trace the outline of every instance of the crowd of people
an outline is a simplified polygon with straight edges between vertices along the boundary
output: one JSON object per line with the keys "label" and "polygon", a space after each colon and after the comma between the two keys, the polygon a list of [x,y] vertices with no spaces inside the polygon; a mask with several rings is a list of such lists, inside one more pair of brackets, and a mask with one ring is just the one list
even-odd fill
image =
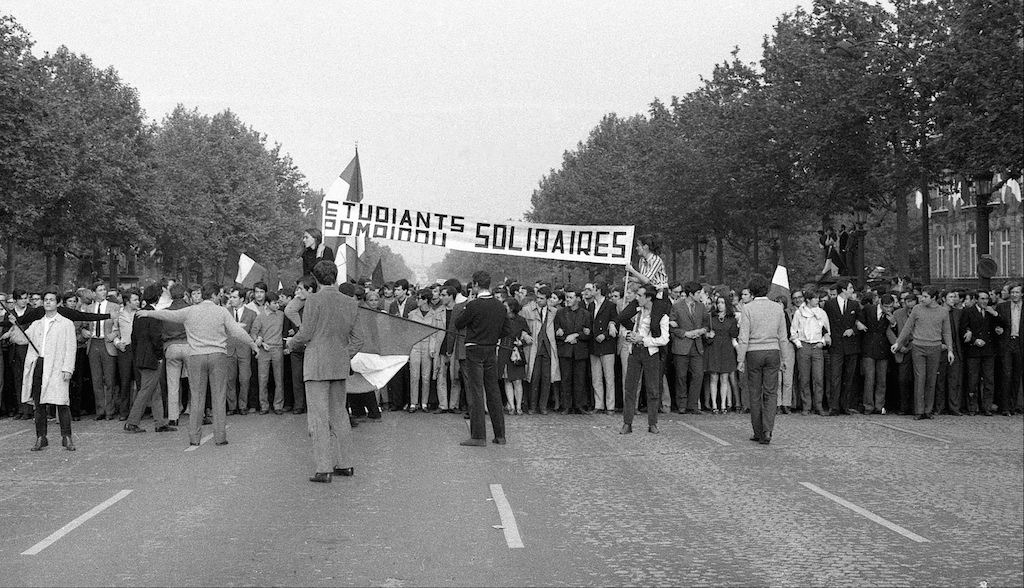
{"label": "crowd of people", "polygon": [[[623,413],[622,434],[631,433],[634,412],[647,409],[649,432],[657,433],[657,414],[672,411],[684,414],[750,413],[755,441],[770,443],[775,414],[903,414],[926,420],[936,414],[1006,416],[1022,413],[1021,283],[1011,283],[995,291],[943,290],[903,281],[859,291],[845,278],[821,289],[811,287],[768,298],[769,282],[757,274],[743,288],[668,281],[655,235],[638,238],[639,268],[629,267],[625,283],[550,284],[542,281],[462,284],[458,279],[416,287],[403,278],[376,288],[367,279],[334,287],[333,276],[303,276],[292,286],[270,291],[264,282],[249,288],[163,282],[142,289],[110,290],[102,282],[76,291],[0,294],[0,302],[10,317],[2,326],[3,370],[0,416],[36,420],[38,450],[46,446],[46,420],[59,418],[64,447],[74,450],[69,423],[91,413],[96,420],[119,418],[126,432],[138,434],[143,413],[151,410],[156,432],[174,431],[182,414],[189,414],[190,442],[198,443],[200,426],[213,422],[217,444],[227,444],[221,415],[305,413],[312,404],[304,347],[310,333],[300,336],[304,303],[314,292],[330,290],[360,306],[436,327],[438,332],[413,346],[408,363],[384,389],[346,397],[347,423],[381,419],[381,410],[470,414],[469,389],[490,387],[490,371],[478,376],[466,367],[493,361],[496,394],[488,394],[483,410],[515,415]],[[504,314],[494,347],[476,344],[463,316],[472,300],[490,299]],[[333,255],[313,229],[304,234],[304,269],[312,270]],[[322,406],[338,394],[319,390],[316,401]],[[318,424],[329,431],[342,425],[333,417]],[[314,363],[318,371],[334,361],[326,354]],[[196,360],[208,353],[219,354],[209,366]],[[329,463],[327,447],[319,448],[317,462]]]}

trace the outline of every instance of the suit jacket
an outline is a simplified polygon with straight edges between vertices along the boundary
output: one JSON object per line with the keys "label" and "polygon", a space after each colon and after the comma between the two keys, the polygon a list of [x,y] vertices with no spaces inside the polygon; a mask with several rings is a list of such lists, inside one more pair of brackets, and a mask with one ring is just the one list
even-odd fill
{"label": "suit jacket", "polygon": [[949,308],[951,336],[955,356],[959,358],[963,357],[964,349],[964,345],[963,336],[964,332],[960,325],[963,313],[963,309],[953,308]]}
{"label": "suit jacket", "polygon": [[[228,337],[226,344],[226,353],[228,357],[243,357],[252,355],[251,348],[243,342],[232,337]],[[252,327],[258,315],[251,309],[243,306],[240,324],[246,333],[251,333]],[[237,321],[236,309],[231,308],[227,308],[233,319]]]}
{"label": "suit jacket", "polygon": [[[592,329],[590,337],[589,352],[592,355],[610,355],[615,353],[616,349],[616,340],[608,335],[608,331],[609,325],[615,318],[617,311],[614,304],[609,300],[605,298],[600,306],[596,308],[596,300],[589,311],[592,318]],[[595,339],[600,335],[604,335],[604,340],[600,342]]]}
{"label": "suit jacket", "polygon": [[364,337],[357,329],[358,302],[353,298],[340,293],[336,288],[326,287],[308,296],[305,302],[301,327],[292,340],[292,345],[305,345],[303,368],[304,381],[323,381],[346,380],[351,371],[350,362],[352,357],[362,349]]}
{"label": "suit jacket", "polygon": [[682,298],[671,306],[670,320],[675,321],[678,325],[670,329],[671,337],[671,352],[676,355],[689,355],[695,344],[699,354],[703,354],[704,348],[703,336],[693,339],[688,338],[683,335],[687,331],[704,328],[710,331],[710,316],[704,304],[698,301],[693,301],[694,308],[692,315],[688,308],[687,298]]}
{"label": "suit jacket", "polygon": [[888,358],[891,354],[890,347],[896,340],[895,325],[889,321],[883,313],[881,319],[877,319],[878,305],[873,304],[862,307],[858,319],[868,330],[861,335],[861,352],[864,357],[879,360]]}
{"label": "suit jacket", "polygon": [[[826,302],[824,309],[829,319],[831,336],[831,342],[830,353],[846,355],[855,355],[861,352],[860,332],[856,329],[856,321],[861,308],[859,302],[847,299],[845,311],[841,313],[838,298]],[[848,329],[852,329],[855,335],[844,338],[843,333]]]}
{"label": "suit jacket", "polygon": [[[109,355],[115,356],[119,355],[119,350],[114,344],[114,340],[120,336],[117,319],[107,319],[102,321],[105,347]],[[103,314],[118,313],[121,307],[116,303],[105,300],[105,306]],[[100,302],[95,302],[89,306],[88,312],[95,313],[100,313]],[[92,345],[98,344],[98,340],[91,337],[86,348],[91,348]],[[96,331],[96,323],[92,323],[89,327],[95,337]]]}
{"label": "suit jacket", "polygon": [[[411,294],[405,298],[404,307],[401,314],[402,318],[408,318],[412,310],[416,309],[417,305],[413,296]],[[400,305],[397,300],[393,300],[388,310],[389,314],[394,315],[399,315]]]}
{"label": "suit jacket", "polygon": [[[910,310],[905,307],[902,307],[895,310],[893,314],[896,324],[895,326],[897,335],[902,332],[909,319]],[[904,359],[909,352],[897,351],[895,354],[895,359],[897,363],[902,363]],[[912,337],[908,335],[908,339],[905,346],[909,349],[912,342]]]}
{"label": "suit jacket", "polygon": [[[466,329],[459,329],[455,338],[455,351],[451,354],[459,360],[466,360]],[[455,325],[458,319],[465,310],[469,300],[454,304],[452,314],[448,323],[448,328],[455,329]],[[397,314],[397,307],[392,306],[396,309],[393,314]]]}
{"label": "suit jacket", "polygon": [[[1000,349],[1005,349],[1010,339],[1012,331],[1012,310],[1010,301],[1006,301],[996,304],[997,316],[997,325],[1005,329],[1000,337]],[[1018,336],[1024,336],[1024,309],[1022,309],[1018,326]]]}
{"label": "suit jacket", "polygon": [[[136,369],[142,369],[155,370],[159,368],[159,362],[162,357],[162,321],[150,318],[140,318],[136,315],[133,324],[131,340],[134,356],[134,364]],[[150,311],[154,308],[148,304],[145,309]]]}
{"label": "suit jacket", "polygon": [[[969,331],[971,335],[970,340],[964,344],[964,352],[967,358],[993,357],[996,355],[997,339],[994,329],[997,324],[997,318],[986,312],[981,312],[979,304],[962,310],[960,319],[959,332],[964,335]],[[978,340],[984,341],[984,345],[979,347],[974,343]]]}
{"label": "suit jacket", "polygon": [[[584,329],[592,329],[592,319],[590,314],[581,303],[575,311],[568,307],[559,308],[554,319],[555,336],[557,343],[557,354],[559,358],[585,359],[589,356],[587,342],[591,336],[584,333]],[[570,344],[565,342],[566,337],[573,334],[579,335],[575,344]],[[558,334],[558,329],[562,329],[562,335]]]}

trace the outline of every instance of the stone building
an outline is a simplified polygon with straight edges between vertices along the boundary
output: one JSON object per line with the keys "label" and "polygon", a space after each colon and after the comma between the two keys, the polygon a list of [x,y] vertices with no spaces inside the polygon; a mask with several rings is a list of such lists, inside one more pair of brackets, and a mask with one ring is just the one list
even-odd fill
{"label": "stone building", "polygon": [[[974,198],[968,184],[949,182],[932,189],[930,195],[930,269],[933,284],[943,287],[959,286],[974,287],[977,283],[977,212]],[[1010,180],[990,198],[989,233],[989,255],[997,264],[998,270],[992,281],[993,288],[1011,280],[1019,280],[1024,273],[1024,211],[1022,207],[1021,180]]]}

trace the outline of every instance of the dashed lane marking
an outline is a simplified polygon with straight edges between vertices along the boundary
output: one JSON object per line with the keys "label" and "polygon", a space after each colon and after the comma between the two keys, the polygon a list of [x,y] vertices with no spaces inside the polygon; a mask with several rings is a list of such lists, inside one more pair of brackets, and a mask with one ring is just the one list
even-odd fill
{"label": "dashed lane marking", "polygon": [[828,492],[813,484],[804,482],[800,482],[801,485],[816,493],[829,499],[871,520],[916,542],[921,543],[931,542],[929,540],[848,501],[842,498]]}
{"label": "dashed lane marking", "polygon": [[79,526],[130,494],[134,490],[128,489],[124,489],[119,492],[109,499],[80,516],[64,526],[60,529],[22,553],[22,555],[35,555],[48,547],[66,535]]}
{"label": "dashed lane marking", "polygon": [[729,446],[731,444],[717,437],[703,431],[689,424],[680,422],[679,424],[686,428],[691,430],[719,444],[723,446]]}
{"label": "dashed lane marking", "polygon": [[871,423],[883,427],[888,428],[894,430],[927,438],[948,444],[952,442],[949,440],[918,432],[902,428],[887,424],[881,423]]}
{"label": "dashed lane marking", "polygon": [[524,547],[513,512],[500,484],[491,484],[490,489],[493,500],[498,509],[506,541],[509,548],[522,548]]}

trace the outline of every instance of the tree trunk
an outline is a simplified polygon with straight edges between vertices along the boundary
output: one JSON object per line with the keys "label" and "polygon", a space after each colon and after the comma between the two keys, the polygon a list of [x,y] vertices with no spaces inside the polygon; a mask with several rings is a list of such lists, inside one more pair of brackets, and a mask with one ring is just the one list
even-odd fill
{"label": "tree trunk", "polygon": [[48,286],[53,284],[53,254],[49,251],[44,251],[45,265],[45,278],[44,283]]}
{"label": "tree trunk", "polygon": [[698,239],[695,235],[693,242],[692,249],[692,263],[691,280],[696,282],[699,278],[699,246]]}
{"label": "tree trunk", "polygon": [[15,243],[13,238],[9,238],[7,242],[6,251],[6,258],[5,265],[7,269],[7,273],[5,283],[5,291],[10,292],[14,289],[15,273]]}
{"label": "tree trunk", "polygon": [[752,263],[751,272],[756,273],[760,272],[759,247],[759,237],[757,228],[755,226],[754,231],[752,253]]}
{"label": "tree trunk", "polygon": [[55,253],[55,282],[63,292],[64,288],[65,290],[64,277],[66,266],[66,253],[63,247],[58,247]]}
{"label": "tree trunk", "polygon": [[[928,175],[926,170],[922,169],[920,179],[919,188],[922,194],[922,203],[921,207],[922,221],[922,273],[921,275],[922,283],[927,285],[931,283],[930,265],[930,238],[929,215],[930,207],[929,196]],[[980,252],[981,245],[979,241],[978,246]]]}
{"label": "tree trunk", "polygon": [[897,257],[896,261],[897,267],[895,272],[888,272],[903,275],[909,273],[909,247],[908,240],[909,228],[907,195],[902,193],[895,194],[896,220],[896,229],[895,242]]}
{"label": "tree trunk", "polygon": [[716,265],[717,281],[720,285],[724,283],[724,254],[723,239],[721,235],[716,233],[715,237],[716,241]]}
{"label": "tree trunk", "polygon": [[118,271],[118,257],[113,248],[109,248],[108,251],[108,263],[109,285],[109,290],[117,290],[119,278]]}

